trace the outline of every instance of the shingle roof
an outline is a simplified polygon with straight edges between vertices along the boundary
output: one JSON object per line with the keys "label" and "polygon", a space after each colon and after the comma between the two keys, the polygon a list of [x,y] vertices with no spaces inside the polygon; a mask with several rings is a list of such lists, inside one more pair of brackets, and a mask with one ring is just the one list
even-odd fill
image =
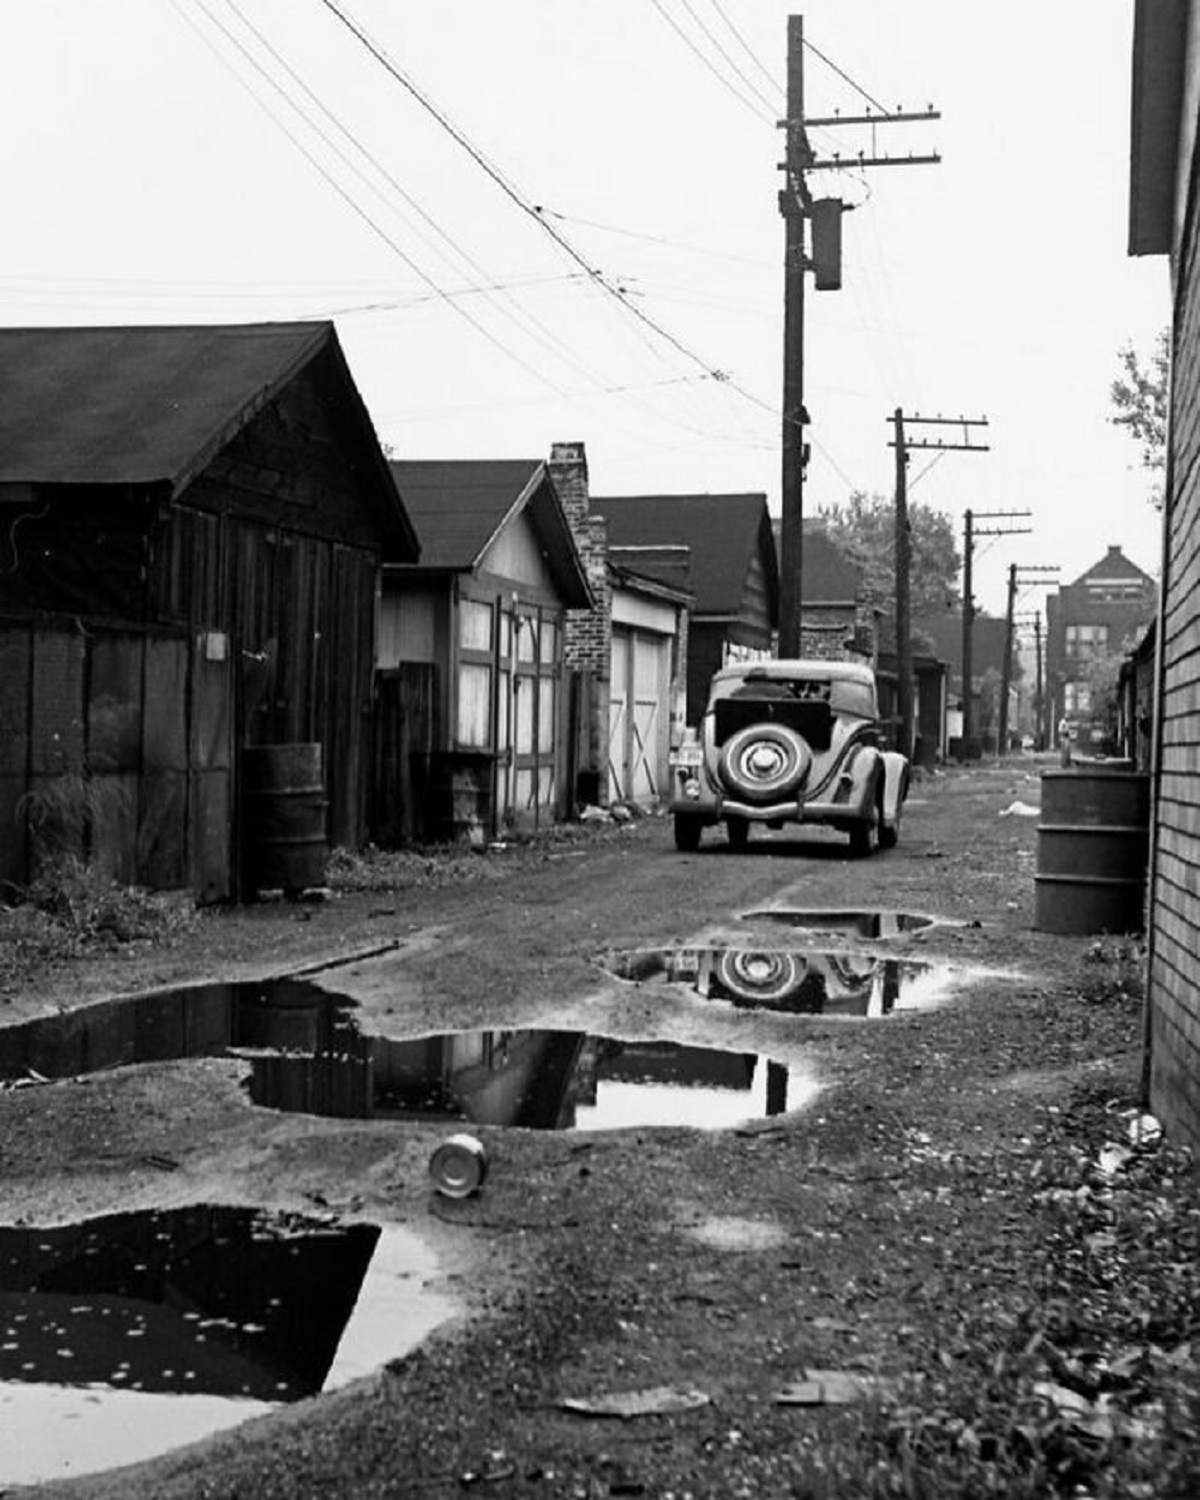
{"label": "shingle roof", "polygon": [[391,555],[415,557],[415,541],[387,470],[371,422],[345,361],[332,322],[301,322],[272,324],[0,329],[0,483],[169,485],[175,495],[301,370],[319,357],[336,372],[335,405],[356,445],[359,468]]}
{"label": "shingle roof", "polygon": [[272,392],[330,336],[329,323],[230,326],[0,329],[0,481],[60,483],[146,483],[176,480],[219,432]]}
{"label": "shingle roof", "polygon": [[1109,581],[1120,580],[1152,585],[1154,580],[1129,559],[1118,545],[1110,545],[1105,555],[1074,580],[1071,587],[1077,587],[1092,581],[1104,580]]}
{"label": "shingle roof", "polygon": [[764,495],[760,493],[729,494],[654,495],[631,497],[591,497],[590,509],[608,522],[610,544],[616,547],[638,547],[683,544],[691,549],[691,580],[697,615],[735,616],[742,602],[747,575],[754,556],[762,549],[770,608],[774,614],[778,596],[778,570]]}
{"label": "shingle roof", "polygon": [[421,544],[420,570],[468,572],[477,566],[487,548],[506,522],[526,504],[558,579],[564,603],[571,607],[587,607],[592,600],[575,544],[544,462],[538,459],[505,460],[396,460],[389,465]]}
{"label": "shingle roof", "polygon": [[[820,520],[804,521],[802,528],[801,605],[857,605],[860,586],[860,571],[836,542],[827,534]],[[782,558],[782,522],[777,519],[771,522],[778,556]]]}

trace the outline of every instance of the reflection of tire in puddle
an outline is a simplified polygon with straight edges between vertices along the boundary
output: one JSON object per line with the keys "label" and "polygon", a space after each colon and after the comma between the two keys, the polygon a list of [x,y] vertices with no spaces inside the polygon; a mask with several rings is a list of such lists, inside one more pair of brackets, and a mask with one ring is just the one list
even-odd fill
{"label": "reflection of tire in puddle", "polygon": [[[713,953],[709,996],[730,1000],[735,1006],[765,1008],[793,1014],[819,1015],[823,1013],[866,1016],[876,1009],[885,1015],[893,1008],[899,988],[894,966],[864,955],[800,953],[773,950],[723,949]],[[876,995],[883,967],[883,995]],[[883,1001],[879,1008],[872,1005],[873,998]]]}
{"label": "reflection of tire in puddle", "polygon": [[801,984],[805,974],[805,964],[802,956],[794,953],[764,950],[724,949],[716,954],[716,979],[731,999],[760,1004],[780,1000]]}

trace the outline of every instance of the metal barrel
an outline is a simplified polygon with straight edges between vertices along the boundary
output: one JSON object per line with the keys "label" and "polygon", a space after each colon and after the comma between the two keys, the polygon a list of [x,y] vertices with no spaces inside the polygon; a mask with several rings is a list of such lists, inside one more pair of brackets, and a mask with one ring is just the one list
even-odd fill
{"label": "metal barrel", "polygon": [[328,846],[321,742],[300,742],[247,748],[242,753],[242,846],[245,883],[250,891],[281,888],[292,893],[324,883]]}
{"label": "metal barrel", "polygon": [[1041,818],[1038,827],[1038,871],[1035,877],[1035,929],[1073,935],[1134,932],[1143,929],[1149,838],[1150,789],[1147,775],[1122,768],[1079,767],[1043,773]]}

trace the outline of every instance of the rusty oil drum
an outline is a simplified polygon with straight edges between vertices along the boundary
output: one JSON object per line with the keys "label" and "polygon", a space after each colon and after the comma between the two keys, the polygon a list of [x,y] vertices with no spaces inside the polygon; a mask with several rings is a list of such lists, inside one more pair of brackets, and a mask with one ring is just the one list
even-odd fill
{"label": "rusty oil drum", "polygon": [[1074,935],[1135,932],[1143,929],[1149,838],[1150,788],[1147,774],[1095,764],[1042,773],[1041,816],[1038,827],[1038,864],[1035,879],[1035,928],[1041,931]]}
{"label": "rusty oil drum", "polygon": [[327,805],[324,788],[321,742],[297,742],[248,748],[242,751],[242,849],[245,884],[250,891],[280,889],[291,894],[323,884],[328,856]]}

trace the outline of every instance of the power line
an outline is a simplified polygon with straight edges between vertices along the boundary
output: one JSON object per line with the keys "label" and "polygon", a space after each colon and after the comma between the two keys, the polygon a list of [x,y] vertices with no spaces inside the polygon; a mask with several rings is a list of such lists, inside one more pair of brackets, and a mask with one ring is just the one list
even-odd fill
{"label": "power line", "polygon": [[[376,220],[354,198],[276,113],[257,95],[244,78],[235,71],[234,75],[258,105],[343,200],[402,261],[440,298],[504,355],[518,364],[541,383],[554,388],[545,375],[508,348],[475,317],[445,295],[440,287]],[[269,78],[244,45],[209,9],[203,0],[194,0],[198,7],[246,60],[286,98],[279,86]],[[228,67],[228,62],[182,7],[180,0],[172,0],[173,7],[222,63]],[[317,128],[316,133],[336,150]]]}
{"label": "power line", "polygon": [[650,0],[652,4],[662,18],[706,69],[741,103],[761,120],[771,123],[772,117],[769,104],[766,113],[755,103],[744,95],[715,65],[695,43],[667,10],[660,0]]}
{"label": "power line", "polygon": [[595,285],[615,300],[648,329],[716,381],[726,384],[745,398],[760,405],[765,405],[731,378],[729,373],[716,368],[689,347],[672,332],[635,305],[617,284],[596,268],[533,205],[387,54],[380,45],[334,0],[320,0],[321,4],[345,27],[376,60],[439,124],[518,208],[540,226],[570,259],[585,270]]}
{"label": "power line", "polygon": [[711,0],[711,4],[726,26],[775,91],[781,100],[785,97],[784,87],[770,71],[747,41],[741,32],[734,24],[718,0]]}
{"label": "power line", "polygon": [[[690,0],[679,0],[684,8],[693,19],[697,26],[723,59],[727,62],[739,79],[766,108],[772,124],[777,113],[777,102],[767,97],[755,83],[749,78],[741,67],[730,55],[727,50],[697,13]],[[777,91],[781,97],[783,92]]]}
{"label": "power line", "polygon": [[[483,279],[489,274],[417,201],[378,159],[325,104],[281,55],[266,36],[248,18],[234,0],[225,0],[226,4],[304,94],[371,165],[384,180],[459,258],[461,262]],[[486,300],[503,315],[514,317],[527,335],[533,329],[535,339],[586,378],[598,380],[602,378],[582,364],[567,344],[543,323],[520,306],[515,299],[505,296],[503,301],[516,311],[509,311],[495,298],[485,293]],[[350,161],[345,162],[366,185],[377,191]],[[288,100],[306,122],[312,124],[293,100]],[[275,82],[260,67],[259,72],[275,87]],[[476,282],[477,289],[484,291],[483,284]],[[316,132],[330,144],[322,131]],[[347,159],[339,152],[340,159]]]}

